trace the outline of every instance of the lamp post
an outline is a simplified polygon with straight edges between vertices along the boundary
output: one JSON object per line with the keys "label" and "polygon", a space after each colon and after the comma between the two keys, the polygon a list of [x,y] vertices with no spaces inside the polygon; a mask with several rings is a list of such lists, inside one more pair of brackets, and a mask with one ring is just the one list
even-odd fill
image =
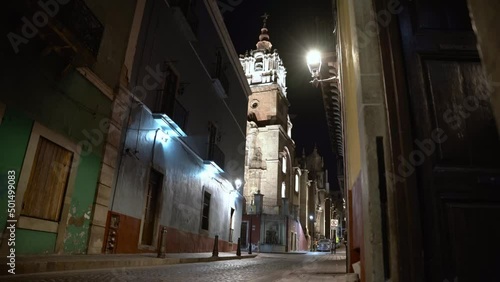
{"label": "lamp post", "polygon": [[313,252],[315,248],[314,249],[315,239],[315,231],[314,220],[314,216],[312,215],[310,215],[309,218],[311,222],[312,226],[312,231],[311,248]]}
{"label": "lamp post", "polygon": [[317,85],[321,82],[336,80],[338,79],[338,76],[334,76],[324,79],[320,79],[320,74],[322,62],[322,58],[321,53],[317,50],[312,50],[310,51],[309,51],[306,57],[307,65],[313,79],[309,82],[313,84],[313,85],[317,87]]}
{"label": "lamp post", "polygon": [[250,226],[249,237],[249,241],[248,254],[252,254],[252,230],[253,226],[252,223],[252,219],[253,215],[250,215]]}

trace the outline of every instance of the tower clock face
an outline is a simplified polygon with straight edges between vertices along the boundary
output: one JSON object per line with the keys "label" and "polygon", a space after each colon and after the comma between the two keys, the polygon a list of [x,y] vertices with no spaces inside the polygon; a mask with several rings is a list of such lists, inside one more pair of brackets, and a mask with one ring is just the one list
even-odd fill
{"label": "tower clock face", "polygon": [[259,106],[259,102],[258,100],[255,100],[251,101],[250,105],[251,109],[255,109]]}

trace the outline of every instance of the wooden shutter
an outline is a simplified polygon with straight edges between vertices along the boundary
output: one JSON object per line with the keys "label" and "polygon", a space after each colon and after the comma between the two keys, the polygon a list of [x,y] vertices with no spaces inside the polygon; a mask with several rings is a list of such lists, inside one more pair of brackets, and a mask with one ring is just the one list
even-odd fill
{"label": "wooden shutter", "polygon": [[59,221],[64,198],[73,157],[73,153],[50,141],[42,137],[40,137],[26,192],[25,192],[21,214],[26,216],[55,221]]}

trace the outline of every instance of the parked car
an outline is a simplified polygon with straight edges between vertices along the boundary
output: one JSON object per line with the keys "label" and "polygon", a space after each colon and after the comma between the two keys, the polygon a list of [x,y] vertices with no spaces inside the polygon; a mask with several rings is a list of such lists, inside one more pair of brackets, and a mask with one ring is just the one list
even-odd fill
{"label": "parked car", "polygon": [[321,239],[320,241],[319,239],[317,246],[316,251],[324,251],[329,252],[331,249],[332,244],[330,239]]}

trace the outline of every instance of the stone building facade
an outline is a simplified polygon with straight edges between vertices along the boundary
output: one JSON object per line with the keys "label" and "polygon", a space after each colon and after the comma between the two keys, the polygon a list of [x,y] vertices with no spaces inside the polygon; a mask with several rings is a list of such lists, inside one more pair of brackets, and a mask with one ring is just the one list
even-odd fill
{"label": "stone building facade", "polygon": [[[243,246],[256,245],[261,252],[275,252],[309,250],[311,246],[312,221],[308,216],[314,213],[316,192],[316,181],[309,181],[308,168],[305,159],[302,165],[295,160],[295,143],[292,138],[292,125],[288,113],[289,103],[287,98],[286,77],[286,70],[276,50],[272,49],[266,25],[266,17],[255,49],[239,57],[252,92],[249,98],[248,111],[245,174],[245,188],[244,195],[246,203],[241,232]],[[310,166],[317,165],[311,158]],[[318,220],[318,236],[319,238],[320,225]],[[317,170],[313,169],[315,176]]]}
{"label": "stone building facade", "polygon": [[308,171],[308,178],[310,182],[310,186],[308,190],[309,198],[309,202],[307,208],[309,216],[313,216],[311,225],[310,226],[313,230],[312,237],[316,240],[324,238],[330,238],[330,234],[326,231],[329,223],[329,214],[327,213],[326,200],[330,195],[328,177],[328,171],[325,169],[323,157],[319,154],[315,146],[313,150],[305,159],[305,166]]}
{"label": "stone building facade", "polygon": [[190,5],[182,5],[177,1],[146,0],[144,15],[138,27],[137,43],[134,47],[134,64],[130,71],[129,86],[131,112],[124,132],[116,182],[110,201],[105,240],[101,251],[108,253],[131,253],[156,251],[160,249],[169,252],[205,252],[212,251],[217,237],[220,251],[235,251],[239,235],[243,205],[244,151],[247,101],[250,91],[217,5],[215,1],[184,1]]}
{"label": "stone building facade", "polygon": [[[349,271],[356,271],[363,281],[500,281],[500,275],[496,269],[500,261],[494,250],[500,249],[498,241],[499,234],[491,223],[499,221],[500,185],[500,134],[500,89],[498,85],[500,78],[500,42],[497,36],[500,3],[496,1],[455,1],[452,9],[445,0],[428,1],[418,0],[362,0],[358,1],[332,1],[335,24],[334,33],[336,44],[333,54],[324,56],[322,78],[337,74],[340,84],[327,90],[324,83],[325,106],[331,108],[331,131],[342,153],[345,179],[341,184],[347,207],[347,255]],[[337,118],[342,120],[339,134]],[[477,229],[481,226],[479,241]]]}
{"label": "stone building facade", "polygon": [[[118,111],[118,99],[123,93],[127,46],[135,11],[140,4],[135,1],[74,1],[18,1],[6,3],[2,11],[2,18],[6,20],[0,29],[4,37],[1,46],[0,57],[3,63],[3,70],[0,79],[3,86],[0,98],[0,177],[11,180],[8,187],[5,180],[0,185],[0,208],[6,212],[7,205],[15,211],[0,214],[0,230],[4,232],[0,243],[2,255],[8,248],[7,243],[8,233],[5,227],[15,222],[16,228],[16,254],[82,254],[101,250],[110,194],[116,167],[121,125],[127,113]],[[116,6],[120,6],[120,13],[115,12]]]}
{"label": "stone building facade", "polygon": [[[217,236],[220,251],[234,250],[239,235],[243,205],[243,189],[246,112],[250,90],[216,1],[172,1],[152,0],[120,1],[54,1],[18,1],[6,4],[3,17],[7,21],[0,28],[6,36],[0,48],[5,71],[0,77],[5,90],[0,93],[0,155],[0,176],[11,181],[0,184],[0,207],[6,211],[8,205],[17,207],[11,214],[0,214],[1,252],[7,252],[8,226],[16,221],[17,254],[78,254],[154,252],[160,248],[168,252],[206,252],[212,250]],[[23,19],[36,19],[27,24]]]}

